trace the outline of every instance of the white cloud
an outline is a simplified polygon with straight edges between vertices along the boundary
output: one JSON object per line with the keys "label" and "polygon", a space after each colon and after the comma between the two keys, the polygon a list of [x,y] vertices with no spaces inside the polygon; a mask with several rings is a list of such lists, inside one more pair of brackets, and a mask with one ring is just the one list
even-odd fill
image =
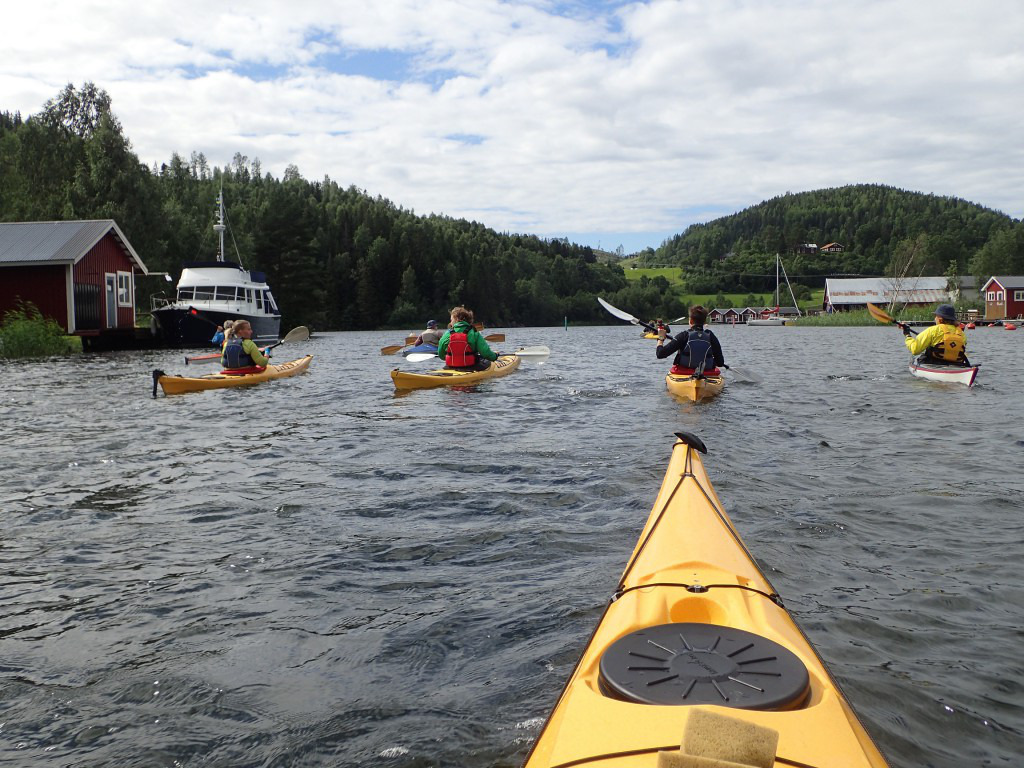
{"label": "white cloud", "polygon": [[416,210],[476,219],[496,228],[542,234],[681,231],[690,221],[679,210],[740,209],[784,192],[869,181],[965,198],[1020,216],[1024,152],[1021,148],[1024,19],[1015,0],[915,0],[812,3],[802,0],[685,0],[576,4],[487,0],[382,0],[378,2],[256,2],[58,3],[51,0],[8,11],[0,37],[0,109],[34,113],[66,84],[91,80],[111,94],[116,111],[142,160],[151,163],[201,150],[213,164],[226,165],[236,152],[260,158],[264,169],[278,175],[292,162],[310,179],[327,175]]}

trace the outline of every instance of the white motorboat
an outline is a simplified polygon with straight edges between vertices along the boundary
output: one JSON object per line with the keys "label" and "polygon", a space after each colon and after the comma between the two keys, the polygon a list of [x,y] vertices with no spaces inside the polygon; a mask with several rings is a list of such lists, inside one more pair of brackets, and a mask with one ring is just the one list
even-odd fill
{"label": "white motorboat", "polygon": [[153,332],[169,345],[199,347],[208,346],[217,326],[228,320],[248,319],[253,329],[253,340],[261,345],[275,342],[279,339],[280,313],[263,273],[245,269],[241,264],[224,260],[225,210],[222,191],[218,196],[218,218],[214,228],[219,238],[219,248],[216,261],[184,263],[174,298],[153,296],[151,312]]}

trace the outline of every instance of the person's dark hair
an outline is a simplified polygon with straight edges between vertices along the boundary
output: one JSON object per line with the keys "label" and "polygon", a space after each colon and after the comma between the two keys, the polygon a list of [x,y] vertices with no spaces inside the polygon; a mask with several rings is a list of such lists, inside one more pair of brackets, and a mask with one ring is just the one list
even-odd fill
{"label": "person's dark hair", "polygon": [[707,309],[700,305],[697,305],[690,308],[689,313],[689,319],[692,324],[702,326],[706,321],[708,314]]}

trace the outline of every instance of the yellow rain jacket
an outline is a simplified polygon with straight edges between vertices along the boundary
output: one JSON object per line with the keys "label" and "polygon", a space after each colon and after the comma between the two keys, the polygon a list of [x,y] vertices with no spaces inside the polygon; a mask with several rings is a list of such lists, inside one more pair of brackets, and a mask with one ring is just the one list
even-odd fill
{"label": "yellow rain jacket", "polygon": [[949,362],[962,362],[966,360],[966,340],[964,332],[957,324],[939,323],[928,328],[915,337],[909,336],[905,338],[905,344],[912,354],[917,355],[927,350],[931,350],[931,356],[938,360]]}

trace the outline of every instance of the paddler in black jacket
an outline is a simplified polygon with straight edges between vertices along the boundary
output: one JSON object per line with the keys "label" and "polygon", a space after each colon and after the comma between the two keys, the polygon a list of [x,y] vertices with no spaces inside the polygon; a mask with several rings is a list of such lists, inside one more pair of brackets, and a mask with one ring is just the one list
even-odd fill
{"label": "paddler in black jacket", "polygon": [[719,341],[712,331],[703,328],[708,314],[704,307],[698,305],[690,308],[689,313],[690,328],[665,344],[666,332],[664,325],[658,328],[658,341],[656,349],[657,358],[662,359],[676,353],[671,373],[682,375],[690,375],[698,371],[706,375],[717,375],[720,367],[725,365],[722,349]]}

